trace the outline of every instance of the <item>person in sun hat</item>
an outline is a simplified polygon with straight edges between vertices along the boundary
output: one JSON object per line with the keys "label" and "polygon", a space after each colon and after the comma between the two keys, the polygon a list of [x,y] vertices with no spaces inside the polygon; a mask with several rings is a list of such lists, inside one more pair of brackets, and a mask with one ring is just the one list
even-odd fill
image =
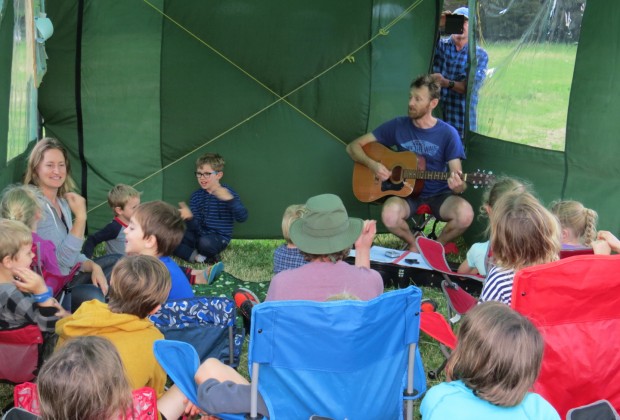
{"label": "person in sun hat", "polygon": [[[297,220],[291,225],[289,233],[292,241],[310,263],[298,268],[281,272],[274,276],[267,293],[266,301],[283,300],[305,300],[324,301],[332,295],[347,293],[356,296],[362,300],[369,300],[383,293],[383,282],[380,274],[370,268],[370,249],[376,230],[376,221],[349,217],[341,199],[333,194],[323,194],[309,198],[306,204],[307,212],[303,218]],[[343,261],[354,244],[356,251],[355,265],[351,265]]]}
{"label": "person in sun hat", "polygon": [[476,111],[478,100],[478,92],[485,78],[488,61],[488,54],[483,48],[476,46],[476,71],[470,85],[469,80],[470,69],[468,60],[469,48],[468,44],[469,28],[469,9],[465,7],[460,7],[452,12],[447,11],[442,13],[439,25],[440,29],[445,26],[445,15],[459,15],[465,18],[463,29],[461,34],[453,34],[445,38],[440,38],[437,43],[433,63],[433,76],[442,88],[440,104],[443,111],[443,120],[457,129],[462,139],[464,138],[467,92],[471,89],[469,115],[469,129],[475,131],[477,127]]}

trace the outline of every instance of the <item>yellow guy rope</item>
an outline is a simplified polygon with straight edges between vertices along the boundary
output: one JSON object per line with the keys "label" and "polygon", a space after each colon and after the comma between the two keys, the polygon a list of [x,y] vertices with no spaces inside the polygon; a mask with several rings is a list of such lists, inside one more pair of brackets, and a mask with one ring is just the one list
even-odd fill
{"label": "yellow guy rope", "polygon": [[[269,104],[210,139],[144,178],[133,184],[134,187],[144,182],[183,160],[197,151],[203,148],[257,116],[280,102],[284,102],[300,114],[323,130],[344,145],[344,141],[287,100],[287,98],[314,81],[343,63],[355,61],[354,55],[371,43],[380,36],[387,36],[390,29],[407,15],[413,11],[423,0],[416,0],[406,9],[399,15],[378,31],[375,35],[332,65],[286,94],[281,96],[267,86],[247,71],[210,45],[170,16],[153,4],[148,0],[142,0],[148,5],[180,29],[212,51],[252,80],[279,99]],[[89,212],[93,211],[108,202],[103,202],[92,208]]]}

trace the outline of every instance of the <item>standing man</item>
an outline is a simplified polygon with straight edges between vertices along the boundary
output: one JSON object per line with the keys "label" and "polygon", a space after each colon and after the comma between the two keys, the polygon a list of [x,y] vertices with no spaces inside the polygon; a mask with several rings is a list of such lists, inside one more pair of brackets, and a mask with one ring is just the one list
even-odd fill
{"label": "standing man", "polygon": [[461,177],[462,173],[461,161],[465,156],[461,140],[453,127],[432,116],[432,111],[439,104],[440,88],[434,77],[430,75],[423,75],[414,80],[410,86],[410,97],[408,107],[408,116],[398,117],[383,124],[373,131],[362,136],[347,145],[347,151],[353,160],[367,166],[381,182],[391,177],[391,172],[381,163],[372,159],[364,153],[363,146],[376,141],[388,147],[395,146],[398,151],[411,151],[426,159],[426,170],[431,171],[451,172],[447,181],[435,180],[426,180],[419,198],[410,198],[390,197],[385,203],[382,210],[382,221],[391,232],[407,242],[410,251],[417,252],[414,235],[409,228],[407,221],[420,205],[428,204],[437,219],[447,222],[438,239],[443,244],[449,242],[463,233],[473,221],[473,210],[470,204],[458,194],[465,192],[466,186]]}
{"label": "standing man", "polygon": [[[468,45],[468,18],[469,12],[467,7],[461,7],[452,12],[444,12],[441,17],[440,28],[445,26],[445,15],[460,15],[465,17],[462,33],[439,39],[436,47],[433,65],[433,75],[441,87],[441,105],[443,112],[443,119],[449,124],[456,128],[462,140],[464,136],[466,100],[467,96],[469,69],[468,54],[469,50]],[[478,91],[485,77],[488,60],[488,55],[485,50],[480,47],[476,47],[477,66],[470,97],[469,122],[470,130],[476,130],[477,126],[476,110],[478,101]]]}

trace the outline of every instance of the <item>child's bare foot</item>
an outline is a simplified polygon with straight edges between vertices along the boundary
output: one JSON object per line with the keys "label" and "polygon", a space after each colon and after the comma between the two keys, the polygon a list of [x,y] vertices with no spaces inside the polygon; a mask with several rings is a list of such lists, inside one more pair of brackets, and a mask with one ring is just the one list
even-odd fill
{"label": "child's bare foot", "polygon": [[195,283],[198,284],[208,284],[208,285],[212,284],[219,275],[224,270],[224,266],[223,262],[218,262],[211,266],[210,266],[203,270],[195,270],[191,273],[195,275]]}

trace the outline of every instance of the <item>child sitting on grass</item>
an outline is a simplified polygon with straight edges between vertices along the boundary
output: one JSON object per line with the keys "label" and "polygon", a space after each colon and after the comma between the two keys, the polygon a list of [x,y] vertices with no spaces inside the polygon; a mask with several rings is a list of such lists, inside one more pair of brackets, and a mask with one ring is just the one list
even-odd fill
{"label": "child sitting on grass", "polygon": [[536,419],[560,420],[559,416],[555,409],[540,395],[528,392],[537,378],[541,367],[544,344],[543,338],[531,322],[508,306],[495,302],[487,302],[473,308],[465,314],[458,335],[458,344],[448,361],[446,367],[446,381],[429,389],[421,403],[420,411],[424,420],[439,420],[457,418],[463,420],[509,419],[514,420]]}
{"label": "child sitting on grass", "polygon": [[480,296],[480,302],[495,300],[510,305],[514,276],[516,271],[526,267],[552,262],[559,258],[561,230],[557,218],[546,209],[534,196],[526,192],[512,192],[502,196],[496,203],[490,216],[491,230],[491,247],[494,265],[490,270]]}
{"label": "child sitting on grass", "polygon": [[42,332],[46,341],[52,338],[57,320],[61,317],[68,315],[53,297],[51,290],[45,283],[43,278],[30,269],[33,256],[31,231],[22,222],[0,219],[0,329],[13,329],[22,327],[29,324],[36,324]]}
{"label": "child sitting on grass", "polygon": [[292,241],[289,233],[290,227],[294,221],[304,216],[306,210],[304,205],[297,204],[288,206],[284,213],[282,221],[282,234],[287,243],[278,247],[275,251],[273,261],[274,268],[273,273],[277,274],[282,271],[299,267],[307,263],[306,259]]}
{"label": "child sitting on grass", "polygon": [[216,153],[207,153],[197,158],[195,175],[200,188],[191,194],[189,207],[184,203],[180,203],[181,215],[188,225],[182,241],[176,249],[174,255],[192,263],[201,263],[220,259],[219,255],[228,245],[232,238],[234,222],[245,222],[248,217],[248,213],[238,194],[227,185],[219,183],[223,177],[225,161],[223,157]]}
{"label": "child sitting on grass", "polygon": [[568,250],[590,248],[597,235],[597,225],[598,215],[596,211],[585,207],[582,203],[572,200],[558,201],[553,204],[550,211],[557,217],[561,225],[562,241],[562,250]]}
{"label": "child sitting on grass", "polygon": [[140,203],[140,193],[131,186],[123,184],[117,184],[108,192],[108,203],[115,215],[114,219],[107,225],[97,232],[89,236],[85,241],[82,249],[82,253],[91,259],[96,246],[101,242],[105,242],[106,248],[106,254],[125,254],[125,239],[124,230],[127,226],[131,217]]}

